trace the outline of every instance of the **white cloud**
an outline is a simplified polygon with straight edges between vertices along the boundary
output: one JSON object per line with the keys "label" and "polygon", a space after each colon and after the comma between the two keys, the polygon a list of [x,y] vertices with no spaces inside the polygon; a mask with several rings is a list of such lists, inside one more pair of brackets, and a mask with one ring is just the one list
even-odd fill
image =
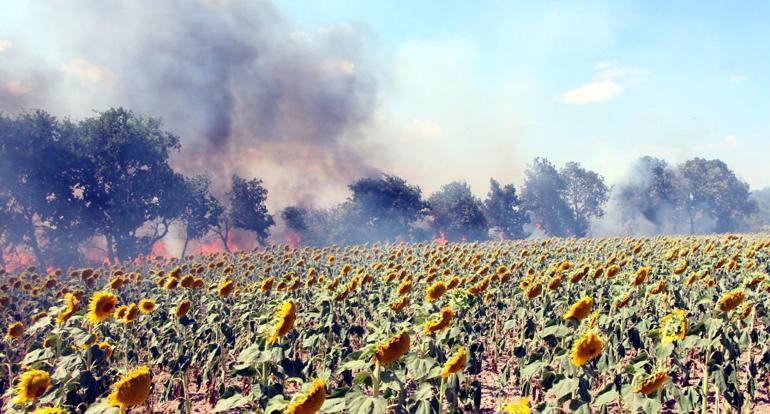
{"label": "white cloud", "polygon": [[0,53],[2,53],[10,49],[12,45],[12,43],[10,40],[4,39],[0,39]]}
{"label": "white cloud", "polygon": [[581,86],[565,93],[560,98],[561,102],[578,105],[583,105],[597,103],[607,101],[612,99],[619,95],[623,92],[623,86],[611,80],[597,80]]}
{"label": "white cloud", "polygon": [[697,151],[710,152],[718,152],[722,151],[738,149],[740,146],[740,142],[735,135],[728,135],[721,140],[694,146]]}
{"label": "white cloud", "polygon": [[19,96],[24,95],[28,95],[30,92],[29,88],[25,84],[18,80],[14,80],[5,82],[4,88],[9,94]]}
{"label": "white cloud", "polygon": [[595,73],[592,81],[588,83],[566,92],[559,96],[558,100],[564,103],[579,105],[585,105],[603,102],[611,100],[615,98],[624,92],[626,86],[634,84],[649,74],[649,69],[627,66],[623,66],[615,62],[599,62],[595,68]]}
{"label": "white cloud", "polygon": [[728,77],[728,81],[731,83],[742,83],[748,80],[748,77],[744,75],[737,74],[733,74]]}

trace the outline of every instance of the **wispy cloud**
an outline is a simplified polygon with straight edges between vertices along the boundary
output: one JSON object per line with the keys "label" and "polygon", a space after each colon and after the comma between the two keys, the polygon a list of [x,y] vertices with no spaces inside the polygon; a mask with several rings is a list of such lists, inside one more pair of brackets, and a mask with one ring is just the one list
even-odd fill
{"label": "wispy cloud", "polygon": [[10,49],[12,45],[12,43],[10,40],[4,39],[0,39],[0,53],[2,53]]}
{"label": "wispy cloud", "polygon": [[738,138],[734,135],[729,135],[718,141],[712,142],[694,146],[697,151],[710,152],[716,152],[728,150],[732,150],[736,149],[740,147],[740,142]]}
{"label": "wispy cloud", "polygon": [[624,92],[626,87],[635,83],[650,73],[648,69],[620,65],[615,62],[601,62],[595,66],[595,73],[591,82],[585,84],[566,92],[559,96],[558,100],[564,103],[579,105],[585,105],[598,103],[608,101],[615,98]]}
{"label": "wispy cloud", "polygon": [[738,74],[733,74],[728,77],[728,81],[731,83],[742,83],[748,80],[748,77],[744,75]]}

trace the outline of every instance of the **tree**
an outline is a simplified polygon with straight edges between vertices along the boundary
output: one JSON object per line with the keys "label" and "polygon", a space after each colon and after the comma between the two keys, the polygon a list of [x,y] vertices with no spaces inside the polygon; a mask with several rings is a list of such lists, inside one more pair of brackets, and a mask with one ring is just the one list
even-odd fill
{"label": "tree", "polygon": [[180,257],[184,257],[190,240],[197,240],[205,236],[211,230],[217,226],[224,211],[222,204],[209,192],[210,180],[205,176],[198,176],[190,178],[185,178],[185,184],[184,197],[186,201],[179,219],[185,228],[185,240]]}
{"label": "tree", "polygon": [[431,195],[428,202],[433,220],[434,229],[443,233],[448,240],[485,240],[488,236],[488,224],[484,215],[482,202],[472,194],[469,186],[464,182],[453,182],[444,186],[437,192]]}
{"label": "tree", "polygon": [[757,207],[754,213],[750,217],[750,231],[758,231],[767,232],[770,228],[770,187],[765,187],[763,189],[752,191],[750,195],[751,200]]}
{"label": "tree", "polygon": [[686,192],[684,197],[685,209],[688,215],[691,234],[696,231],[696,219],[701,218],[710,219],[714,223],[713,230],[717,232],[724,232],[735,231],[746,217],[756,210],[756,205],[750,198],[749,185],[736,177],[733,171],[721,160],[706,160],[699,157],[685,162],[678,167],[679,173],[686,181]]}
{"label": "tree", "polygon": [[358,229],[362,234],[362,238],[367,241],[380,240],[394,240],[398,237],[408,237],[410,233],[412,224],[424,216],[428,205],[422,200],[421,189],[416,186],[410,186],[401,178],[390,175],[384,175],[377,178],[362,178],[349,185],[352,195],[350,199],[353,218],[359,225]]}
{"label": "tree", "polygon": [[588,231],[591,218],[602,217],[604,213],[603,206],[609,199],[609,190],[604,181],[603,177],[592,171],[584,169],[578,162],[569,162],[558,172],[565,185],[561,194],[571,213],[570,221],[571,233],[578,237],[584,237]]}
{"label": "tree", "polygon": [[0,205],[2,222],[1,229],[4,246],[23,245],[31,248],[40,267],[45,270],[48,255],[56,265],[65,265],[78,261],[77,243],[90,236],[90,218],[85,212],[86,205],[78,193],[78,186],[81,181],[81,157],[74,142],[76,134],[76,126],[67,120],[63,122],[42,111],[21,114],[14,118],[0,116]]}
{"label": "tree", "polygon": [[566,190],[567,184],[557,170],[554,165],[544,158],[536,158],[525,172],[525,179],[522,191],[522,200],[527,210],[533,213],[536,221],[547,234],[554,236],[566,236],[570,235],[572,216],[569,206],[562,195]]}
{"label": "tree", "polygon": [[263,186],[261,180],[257,179],[247,180],[236,175],[232,176],[232,186],[230,195],[231,209],[229,215],[232,221],[234,227],[255,232],[257,241],[260,245],[264,245],[266,240],[269,235],[269,228],[275,224],[273,217],[269,214],[265,203],[268,191]]}
{"label": "tree", "polygon": [[676,171],[668,165],[665,160],[648,156],[644,156],[635,162],[628,180],[619,186],[617,196],[624,220],[629,224],[639,215],[654,226],[653,233],[660,233],[668,221],[673,225],[676,219],[676,213],[681,207],[681,182]]}
{"label": "tree", "polygon": [[308,226],[306,217],[308,213],[307,210],[301,207],[293,206],[289,206],[284,209],[281,214],[281,217],[284,221],[290,230],[296,233],[301,234],[308,230]]}
{"label": "tree", "polygon": [[484,203],[484,211],[487,221],[491,227],[496,228],[506,239],[521,239],[528,236],[522,227],[529,223],[530,219],[519,198],[513,185],[509,184],[503,187],[494,179],[490,179],[490,190]]}
{"label": "tree", "polygon": [[[168,162],[170,153],[180,148],[179,137],[161,130],[162,125],[160,119],[140,117],[123,108],[114,108],[81,122],[80,145],[85,154],[83,181],[81,185],[83,197],[88,206],[88,215],[94,219],[97,232],[105,237],[110,260],[125,259],[149,252],[153,244],[167,234],[171,222],[181,214],[184,203],[179,195],[184,186],[184,178],[173,171]],[[147,225],[151,226],[150,235],[142,235],[140,230]]]}

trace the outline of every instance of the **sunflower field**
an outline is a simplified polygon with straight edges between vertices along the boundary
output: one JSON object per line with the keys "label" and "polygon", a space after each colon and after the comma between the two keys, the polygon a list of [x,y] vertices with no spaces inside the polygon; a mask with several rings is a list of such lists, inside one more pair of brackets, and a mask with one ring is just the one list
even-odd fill
{"label": "sunflower field", "polygon": [[280,244],[253,251],[189,257],[182,260],[160,258],[99,267],[38,272],[34,268],[0,273],[0,306],[4,337],[0,350],[0,382],[2,413],[212,413],[441,413],[460,412],[555,413],[656,412],[741,413],[768,412],[770,353],[767,310],[770,303],[770,238],[756,234],[694,237],[563,239],[446,244],[428,243],[294,249]]}

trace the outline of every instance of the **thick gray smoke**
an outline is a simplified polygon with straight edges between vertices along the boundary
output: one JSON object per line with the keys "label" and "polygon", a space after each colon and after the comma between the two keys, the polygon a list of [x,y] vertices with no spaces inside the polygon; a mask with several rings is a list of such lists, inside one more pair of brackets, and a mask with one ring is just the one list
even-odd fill
{"label": "thick gray smoke", "polygon": [[[378,79],[367,50],[372,42],[365,27],[346,25],[323,28],[311,33],[295,30],[269,1],[190,0],[145,2],[44,0],[30,7],[29,15],[46,27],[42,49],[24,42],[22,33],[0,33],[0,39],[8,38],[14,43],[2,56],[3,89],[0,93],[0,111],[17,112],[22,109],[41,108],[59,115],[88,116],[91,111],[121,105],[140,113],[163,118],[166,128],[182,137],[183,151],[173,162],[187,174],[207,173],[215,182],[215,191],[224,192],[232,173],[264,178],[273,207],[295,202],[339,199],[346,182],[375,170],[368,162],[372,150],[363,138],[377,101]],[[38,61],[58,70],[31,75],[23,70]],[[26,62],[12,67],[4,62]]]}

